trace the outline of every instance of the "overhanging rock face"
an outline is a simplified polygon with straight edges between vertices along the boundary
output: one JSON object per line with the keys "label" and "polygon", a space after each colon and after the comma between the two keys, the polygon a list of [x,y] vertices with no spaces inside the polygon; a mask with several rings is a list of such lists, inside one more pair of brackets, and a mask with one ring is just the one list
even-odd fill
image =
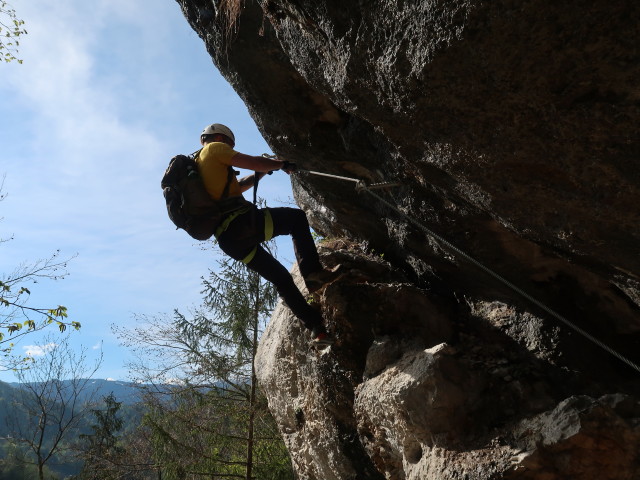
{"label": "overhanging rock face", "polygon": [[[624,356],[640,364],[640,167],[640,118],[638,26],[640,6],[637,2],[465,1],[404,1],[350,2],[300,0],[246,1],[234,31],[216,1],[178,0],[188,20],[204,41],[216,65],[239,93],[274,152],[309,169],[372,181],[398,181],[401,187],[377,192],[403,213],[425,225]],[[564,478],[638,478],[637,398],[640,374],[430,238],[407,219],[346,182],[300,174],[293,179],[296,197],[317,231],[327,237],[349,239],[348,257],[337,245],[325,261],[347,260],[356,269],[317,299],[340,342],[324,356],[310,356],[297,325],[275,319],[263,342],[284,342],[280,348],[261,348],[261,365],[287,365],[280,373],[263,371],[261,376],[302,478],[377,478],[454,478]],[[332,408],[316,390],[333,393],[323,373],[330,371],[344,389]],[[287,397],[268,387],[270,375],[295,375]],[[311,440],[323,423],[313,424],[313,417],[336,424],[320,445]],[[338,449],[324,461],[312,452],[321,445]],[[387,267],[370,272],[372,251]],[[614,455],[612,444],[626,445]],[[418,302],[420,315],[408,307]]]}

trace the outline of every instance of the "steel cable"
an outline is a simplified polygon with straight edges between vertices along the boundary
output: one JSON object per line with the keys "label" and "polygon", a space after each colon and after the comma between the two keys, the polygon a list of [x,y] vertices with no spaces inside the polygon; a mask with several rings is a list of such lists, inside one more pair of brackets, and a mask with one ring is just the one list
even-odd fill
{"label": "steel cable", "polygon": [[607,352],[620,360],[640,373],[640,366],[624,356],[563,316],[553,310],[517,286],[454,245],[444,238],[401,210],[396,206],[371,190],[371,187],[381,188],[393,186],[397,186],[397,183],[380,183],[372,185],[368,185],[363,181],[358,179],[308,170],[297,170],[297,172],[332,178],[356,183],[356,190],[361,191],[365,191],[385,205],[395,211],[408,221],[441,244],[468,261],[486,273],[546,312],[587,339]]}

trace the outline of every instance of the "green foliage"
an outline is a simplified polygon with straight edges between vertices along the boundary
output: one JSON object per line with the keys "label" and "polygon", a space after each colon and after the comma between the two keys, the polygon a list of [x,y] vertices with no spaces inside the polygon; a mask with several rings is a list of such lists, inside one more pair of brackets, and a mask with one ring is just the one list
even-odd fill
{"label": "green foliage", "polygon": [[[146,446],[138,445],[145,454],[136,463],[151,463],[162,479],[203,478],[255,478],[276,480],[293,478],[291,463],[265,400],[258,391],[253,366],[258,339],[277,301],[275,288],[241,263],[226,259],[221,261],[217,272],[210,272],[209,278],[203,280],[204,305],[188,316],[176,311],[173,318],[142,318],[140,324],[132,330],[118,331],[118,336],[145,358],[146,362],[135,366],[142,382],[150,383],[174,379],[174,387],[169,389],[164,385],[146,389],[148,410],[138,438],[144,438]],[[148,358],[157,360],[150,366]]]}
{"label": "green foliage", "polygon": [[92,450],[99,453],[107,451],[116,447],[117,439],[116,434],[123,428],[123,420],[116,415],[120,409],[122,402],[117,402],[113,393],[111,393],[103,399],[106,409],[104,410],[92,409],[91,413],[95,418],[96,423],[91,426],[92,434],[86,435],[81,435],[80,439],[86,439]]}
{"label": "green foliage", "polygon": [[79,438],[84,445],[80,456],[84,462],[82,471],[77,478],[84,480],[104,480],[115,479],[111,467],[112,462],[124,453],[124,449],[120,444],[119,434],[123,427],[124,421],[118,414],[123,402],[117,402],[113,393],[109,395],[103,398],[105,410],[95,409],[91,410],[95,423],[90,426],[91,434],[81,434]]}
{"label": "green foliage", "polygon": [[320,244],[324,242],[326,239],[327,238],[318,233],[312,230],[311,233],[313,239],[316,244]]}
{"label": "green foliage", "polygon": [[[54,308],[40,308],[27,305],[28,299],[31,292],[23,283],[28,282],[36,282],[42,278],[57,279],[63,278],[66,274],[62,269],[66,268],[67,260],[58,260],[59,251],[47,259],[40,260],[28,265],[23,264],[10,274],[0,280],[0,353],[6,358],[11,352],[15,344],[16,339],[26,334],[43,329],[50,325],[56,325],[61,332],[65,332],[68,327],[79,330],[82,324],[76,321],[68,322],[68,312],[66,306],[58,306]],[[0,360],[0,368],[2,365],[2,360]]]}
{"label": "green foliage", "polygon": [[[36,466],[28,463],[25,451],[12,442],[7,441],[0,445],[0,478],[4,480],[32,480],[38,478],[38,470]],[[44,474],[46,479],[56,479],[61,478],[45,466]]]}
{"label": "green foliage", "polygon": [[[251,407],[245,402],[238,402],[223,387],[204,391],[183,388],[173,393],[171,402],[155,404],[145,417],[144,424],[149,430],[154,452],[154,459],[164,479],[195,478],[197,473],[203,476],[245,478],[247,465],[247,427]],[[267,408],[265,398],[260,398],[255,408],[255,436],[258,440],[253,455],[253,478],[278,480],[292,478],[291,464],[284,444],[279,436],[274,420]]]}
{"label": "green foliage", "polygon": [[19,38],[28,33],[24,27],[24,21],[17,18],[15,10],[4,0],[0,0],[0,58],[6,62],[16,61],[21,64],[23,61],[15,56],[17,53],[19,45]]}
{"label": "green foliage", "polygon": [[[26,358],[13,363],[7,363],[17,339],[32,332],[41,330],[51,326],[57,326],[60,332],[64,332],[70,327],[75,330],[80,330],[81,324],[76,321],[69,321],[67,307],[60,305],[54,308],[42,307],[34,307],[28,304],[31,291],[25,284],[36,283],[43,279],[59,280],[65,277],[68,260],[61,260],[59,250],[48,258],[38,260],[32,263],[22,263],[12,273],[0,275],[0,369],[12,368],[17,369],[24,367],[24,363],[31,359]],[[0,202],[5,197],[1,194],[2,182],[0,182]],[[4,2],[0,0],[0,3],[4,9]],[[0,244],[8,240],[0,239]]]}
{"label": "green foliage", "polygon": [[200,338],[201,351],[206,352],[206,360],[219,380],[231,382],[233,376],[249,377],[256,343],[277,301],[277,293],[275,288],[241,263],[224,257],[219,263],[219,272],[210,272],[209,278],[203,280],[204,291],[205,312],[187,321],[183,316],[176,324],[182,336],[189,338]]}

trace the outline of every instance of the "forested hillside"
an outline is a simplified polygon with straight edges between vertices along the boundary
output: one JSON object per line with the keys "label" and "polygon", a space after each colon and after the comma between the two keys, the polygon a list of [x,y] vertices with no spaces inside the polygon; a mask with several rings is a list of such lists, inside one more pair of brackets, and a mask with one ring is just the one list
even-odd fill
{"label": "forested hillside", "polygon": [[[29,424],[29,415],[24,400],[18,391],[22,386],[16,383],[11,384],[0,382],[0,480],[29,480],[37,478],[37,470],[31,457],[30,448],[25,440],[33,438],[38,432],[23,429]],[[95,416],[91,415],[81,419],[77,426],[73,426],[59,448],[60,454],[54,454],[46,469],[48,478],[66,478],[72,475],[77,475],[81,472],[83,463],[82,456],[86,442],[82,437],[93,433],[92,427],[96,422]],[[105,408],[104,398],[113,393],[118,402],[121,397],[123,401],[118,411],[118,417],[123,420],[122,436],[139,426],[144,414],[144,409],[137,401],[139,390],[132,384],[102,380],[92,380],[98,401],[92,408],[100,410]],[[46,433],[44,440],[45,447],[51,443],[56,432],[51,430]],[[20,431],[28,438],[21,439]],[[87,399],[82,398],[80,404]]]}
{"label": "forested hillside", "polygon": [[[167,479],[190,478],[183,476],[191,471],[196,477],[201,473],[225,472],[227,476],[242,476],[246,446],[246,427],[248,411],[230,392],[229,387],[200,389],[185,385],[147,385],[95,380],[101,400],[93,406],[89,415],[70,431],[44,469],[46,479],[105,480],[115,478],[139,480],[163,478]],[[18,390],[22,386],[0,382],[0,480],[31,480],[38,477],[33,450],[28,443],[34,438],[21,438],[17,430],[27,437],[24,426],[29,425],[27,409],[19,400]],[[261,396],[256,417],[256,452],[253,466],[260,478],[278,480],[292,478],[290,461],[264,401]],[[48,432],[44,441],[45,447],[49,447],[56,434],[55,429]],[[126,401],[121,402],[112,392],[118,392]]]}

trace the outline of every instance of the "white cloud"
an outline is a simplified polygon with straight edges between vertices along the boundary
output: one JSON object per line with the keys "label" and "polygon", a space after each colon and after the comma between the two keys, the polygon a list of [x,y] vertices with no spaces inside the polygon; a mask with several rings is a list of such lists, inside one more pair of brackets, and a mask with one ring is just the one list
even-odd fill
{"label": "white cloud", "polygon": [[93,350],[97,350],[101,348],[102,346],[102,342],[99,342],[92,347]]}
{"label": "white cloud", "polygon": [[[93,2],[68,0],[43,6],[25,3],[18,14],[27,21],[29,35],[23,40],[20,54],[25,64],[4,70],[0,82],[29,123],[28,127],[8,137],[19,156],[2,165],[2,171],[7,171],[12,217],[7,220],[20,243],[27,238],[63,248],[70,255],[79,252],[74,271],[114,279],[122,286],[129,277],[130,291],[135,291],[137,282],[149,283],[149,274],[158,264],[158,258],[150,259],[149,245],[156,248],[173,232],[163,210],[159,180],[172,151],[165,133],[172,121],[172,110],[156,110],[171,93],[170,86],[163,75],[154,74],[149,62],[166,51],[167,45],[158,45],[155,33],[167,28],[168,7],[160,8],[151,0],[134,3],[127,0],[100,0]],[[148,10],[154,10],[154,21],[149,23]],[[187,22],[174,15],[173,20]]]}
{"label": "white cloud", "polygon": [[[145,63],[141,58],[138,66],[132,64],[127,71],[120,58],[130,58],[132,54],[119,42],[106,36],[105,29],[117,20],[115,13],[104,6],[110,2],[103,2],[93,15],[88,15],[78,6],[81,2],[55,2],[49,15],[43,15],[41,11],[24,12],[25,18],[31,16],[29,32],[22,54],[26,59],[20,69],[13,69],[9,77],[14,89],[36,113],[31,133],[41,160],[35,167],[55,176],[48,177],[53,186],[80,189],[81,193],[107,191],[110,177],[117,174],[121,183],[136,177],[131,168],[122,169],[123,163],[128,166],[136,156],[136,168],[141,168],[157,151],[163,142],[146,129],[143,122],[134,123],[136,118],[131,111],[139,106],[127,101],[130,95],[143,96],[144,86],[134,81]],[[149,28],[149,22],[141,18],[135,29]],[[139,112],[142,118],[146,117],[145,112]]]}
{"label": "white cloud", "polygon": [[22,346],[23,349],[26,356],[33,357],[44,356],[49,352],[55,349],[58,345],[54,343],[49,343],[41,346],[37,345]]}
{"label": "white cloud", "polygon": [[162,377],[158,377],[157,382],[162,384],[179,386],[186,385],[186,383],[184,379],[177,377],[172,377],[166,378]]}

